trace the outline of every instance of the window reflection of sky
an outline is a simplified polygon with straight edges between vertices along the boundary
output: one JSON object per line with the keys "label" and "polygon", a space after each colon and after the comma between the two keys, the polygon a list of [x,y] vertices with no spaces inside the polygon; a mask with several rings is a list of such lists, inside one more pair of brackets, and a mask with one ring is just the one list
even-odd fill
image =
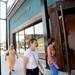
{"label": "window reflection of sky", "polygon": [[[35,34],[33,33],[38,34],[43,34],[43,24],[42,26],[43,23],[42,22],[37,24],[33,27],[30,27],[25,30],[25,34]],[[35,29],[35,33],[34,31]]]}
{"label": "window reflection of sky", "polygon": [[35,26],[35,34],[43,34],[43,23],[41,23],[43,22],[39,23],[36,25]]}

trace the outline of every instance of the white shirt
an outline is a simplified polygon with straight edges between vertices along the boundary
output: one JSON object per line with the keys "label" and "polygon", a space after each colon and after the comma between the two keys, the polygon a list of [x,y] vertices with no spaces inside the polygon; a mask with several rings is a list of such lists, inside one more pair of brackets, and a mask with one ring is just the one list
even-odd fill
{"label": "white shirt", "polygon": [[[37,60],[37,63],[39,59],[38,55],[38,51],[37,50],[33,51],[30,50],[30,48],[28,49],[24,52],[24,56],[28,58],[28,60],[29,60],[27,65],[27,69],[33,69],[37,67],[37,66],[36,62]],[[35,58],[33,57],[35,56]],[[34,53],[34,56],[33,55]],[[35,60],[36,58],[36,61]]]}

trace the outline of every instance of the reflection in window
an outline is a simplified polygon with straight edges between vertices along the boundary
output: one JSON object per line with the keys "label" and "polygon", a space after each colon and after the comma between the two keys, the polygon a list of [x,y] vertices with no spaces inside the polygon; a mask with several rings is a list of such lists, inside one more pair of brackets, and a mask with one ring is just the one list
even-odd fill
{"label": "reflection in window", "polygon": [[19,32],[19,45],[20,53],[23,53],[24,49],[24,30],[23,30]]}
{"label": "reflection in window", "polygon": [[[36,26],[35,24],[35,36],[38,42],[38,46],[39,52],[41,56],[39,57],[43,58],[45,56],[43,56],[45,52],[44,45],[44,35],[43,30],[43,26],[42,21],[40,24],[39,22]],[[42,54],[43,54],[43,55],[42,56]]]}
{"label": "reflection in window", "polygon": [[[44,60],[45,56],[44,54],[45,54],[44,42],[44,38],[43,27],[42,21],[41,23],[39,23],[35,25],[25,29],[26,30],[23,30],[17,33],[16,36],[17,50],[18,48],[19,53],[24,51],[24,49],[28,48],[28,42],[30,38],[34,38],[35,37],[36,38],[38,42],[38,46],[40,58],[43,58]],[[19,34],[18,35],[18,33],[19,33]]]}
{"label": "reflection in window", "polygon": [[18,53],[19,51],[19,33],[16,33],[16,49]]}
{"label": "reflection in window", "polygon": [[26,48],[28,48],[28,43],[29,39],[34,37],[34,32],[33,27],[33,26],[26,29],[25,30],[25,36]]}

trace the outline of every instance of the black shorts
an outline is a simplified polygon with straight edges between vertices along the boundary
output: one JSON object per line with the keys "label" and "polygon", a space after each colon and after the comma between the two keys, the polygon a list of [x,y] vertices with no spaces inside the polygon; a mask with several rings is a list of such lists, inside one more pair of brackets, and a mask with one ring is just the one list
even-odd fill
{"label": "black shorts", "polygon": [[27,69],[26,71],[26,75],[39,75],[39,71],[38,67],[34,69]]}

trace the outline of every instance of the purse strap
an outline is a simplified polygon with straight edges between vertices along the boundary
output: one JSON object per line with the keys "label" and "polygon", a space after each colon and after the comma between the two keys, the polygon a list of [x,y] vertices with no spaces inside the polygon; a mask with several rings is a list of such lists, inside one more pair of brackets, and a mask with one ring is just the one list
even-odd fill
{"label": "purse strap", "polygon": [[38,64],[36,60],[35,56],[32,51],[32,54],[37,65],[38,67]]}
{"label": "purse strap", "polygon": [[41,71],[41,69],[40,69],[35,57],[35,56],[32,52],[32,54],[37,65],[41,73],[41,74],[42,75],[47,75],[42,72]]}

